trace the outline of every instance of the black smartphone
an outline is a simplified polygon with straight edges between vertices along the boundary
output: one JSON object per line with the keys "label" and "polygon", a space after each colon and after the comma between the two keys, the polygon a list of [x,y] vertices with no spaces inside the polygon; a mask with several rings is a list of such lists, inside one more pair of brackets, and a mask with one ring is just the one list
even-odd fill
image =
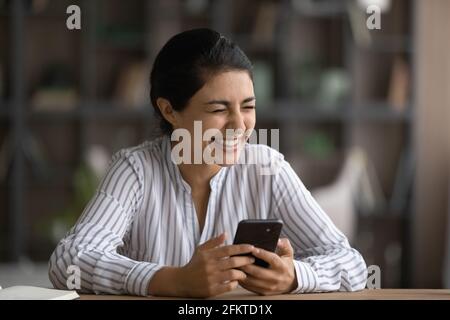
{"label": "black smartphone", "polygon": [[[234,238],[234,244],[250,244],[268,251],[274,252],[277,246],[278,240],[282,229],[283,223],[281,220],[275,219],[249,219],[240,221]],[[269,263],[255,257],[255,265],[262,267],[269,268]]]}

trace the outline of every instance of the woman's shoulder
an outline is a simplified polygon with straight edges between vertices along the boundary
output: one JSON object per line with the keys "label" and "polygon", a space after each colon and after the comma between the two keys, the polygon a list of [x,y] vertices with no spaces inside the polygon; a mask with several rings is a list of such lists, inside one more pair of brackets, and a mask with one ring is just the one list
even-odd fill
{"label": "woman's shoulder", "polygon": [[284,155],[274,148],[267,145],[261,144],[252,144],[246,143],[242,153],[239,159],[238,163],[248,168],[254,168],[262,175],[271,175],[277,172],[279,168],[285,164]]}
{"label": "woman's shoulder", "polygon": [[251,160],[253,160],[264,163],[270,160],[284,160],[284,155],[274,148],[264,144],[256,144],[246,143],[243,152],[243,156],[247,159],[242,159],[248,161],[244,163],[250,162],[247,164],[252,164]]}
{"label": "woman's shoulder", "polygon": [[113,156],[112,159],[113,162],[117,161],[121,159],[129,162],[134,165],[139,165],[144,163],[149,164],[162,156],[163,152],[162,150],[163,146],[163,137],[159,137],[153,140],[147,140],[143,142],[138,145],[132,146],[118,150]]}

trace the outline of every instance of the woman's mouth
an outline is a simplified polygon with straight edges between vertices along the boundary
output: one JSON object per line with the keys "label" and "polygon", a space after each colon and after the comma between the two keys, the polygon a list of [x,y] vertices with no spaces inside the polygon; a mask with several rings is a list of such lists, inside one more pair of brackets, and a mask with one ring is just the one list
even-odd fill
{"label": "woman's mouth", "polygon": [[216,147],[216,148],[224,150],[226,152],[233,152],[237,150],[239,146],[240,143],[242,143],[242,136],[237,138],[231,139],[224,139],[220,137],[213,137],[212,141]]}

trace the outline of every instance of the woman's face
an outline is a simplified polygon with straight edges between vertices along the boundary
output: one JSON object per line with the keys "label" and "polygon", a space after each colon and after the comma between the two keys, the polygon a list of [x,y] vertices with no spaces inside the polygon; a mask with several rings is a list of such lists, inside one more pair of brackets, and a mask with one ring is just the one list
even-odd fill
{"label": "woman's face", "polygon": [[[183,128],[189,131],[193,139],[200,139],[201,139],[202,153],[207,146],[212,147],[218,152],[222,152],[223,158],[223,162],[216,162],[221,166],[233,164],[237,162],[240,153],[248,137],[245,133],[250,133],[254,128],[256,119],[255,114],[255,100],[253,83],[249,75],[246,71],[225,71],[211,77],[205,84],[190,100],[186,108],[177,113],[177,124],[175,128]],[[204,133],[210,129],[217,129],[221,134],[214,137],[207,137]],[[201,137],[198,137],[199,128],[198,130],[199,123],[197,122],[196,137],[194,133],[194,121],[200,121],[201,123]],[[192,147],[196,146],[192,140]]]}

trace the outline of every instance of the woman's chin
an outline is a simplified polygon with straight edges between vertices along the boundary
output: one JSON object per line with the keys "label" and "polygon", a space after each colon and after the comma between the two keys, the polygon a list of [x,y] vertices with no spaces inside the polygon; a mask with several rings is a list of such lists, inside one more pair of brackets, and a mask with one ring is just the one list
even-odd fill
{"label": "woman's chin", "polygon": [[239,157],[242,151],[242,148],[238,148],[240,147],[237,148],[233,150],[225,151],[223,153],[223,158],[222,156],[223,161],[219,165],[223,167],[229,167],[238,163]]}
{"label": "woman's chin", "polygon": [[245,141],[239,143],[233,148],[227,147],[223,147],[223,145],[219,145],[213,142],[209,145],[212,149],[212,156],[214,164],[218,165],[222,167],[229,167],[233,165],[238,163],[240,155],[245,145]]}

